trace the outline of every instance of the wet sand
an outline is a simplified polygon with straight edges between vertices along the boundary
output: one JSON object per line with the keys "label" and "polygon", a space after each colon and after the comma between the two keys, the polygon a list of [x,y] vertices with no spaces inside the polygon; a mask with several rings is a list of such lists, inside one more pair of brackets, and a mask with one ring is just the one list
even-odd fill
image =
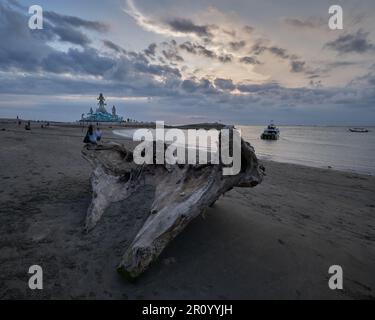
{"label": "wet sand", "polygon": [[[40,124],[32,123],[32,131],[26,131],[12,122],[0,121],[0,184],[0,299],[264,299],[375,299],[375,177],[350,173],[263,161],[267,174],[262,184],[252,189],[235,189],[228,193],[203,215],[195,220],[172,242],[148,271],[133,284],[126,282],[116,272],[116,267],[125,249],[141,226],[152,199],[141,193],[125,203],[116,204],[109,208],[96,228],[87,235],[83,233],[83,222],[91,197],[89,177],[91,169],[80,154],[84,133],[80,127],[51,124],[50,128],[41,129]],[[35,264],[42,266],[44,273],[44,290],[34,292],[28,288],[28,268]],[[335,264],[342,266],[344,273],[344,290],[331,291],[328,287],[328,267]],[[115,139],[109,128],[104,130],[105,139]],[[125,139],[116,140],[128,144]]]}

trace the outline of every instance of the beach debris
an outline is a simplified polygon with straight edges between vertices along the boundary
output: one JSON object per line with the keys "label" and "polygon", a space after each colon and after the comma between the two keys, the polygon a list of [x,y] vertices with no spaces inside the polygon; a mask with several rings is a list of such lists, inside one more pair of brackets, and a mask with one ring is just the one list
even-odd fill
{"label": "beach debris", "polygon": [[154,198],[146,220],[125,252],[117,269],[119,273],[129,280],[133,280],[143,273],[160,254],[170,241],[174,239],[188,224],[192,220],[214,204],[219,197],[234,187],[254,187],[262,181],[264,170],[259,164],[253,148],[250,144],[241,139],[241,169],[239,175],[222,175],[223,164],[218,164],[194,165],[190,164],[182,165],[168,165],[164,164],[138,165],[133,162],[133,153],[122,145],[113,142],[91,147],[83,146],[82,155],[94,168],[91,176],[92,194],[92,201],[88,209],[85,226],[86,232],[93,229],[111,203],[127,199],[147,186],[152,185],[154,192]]}

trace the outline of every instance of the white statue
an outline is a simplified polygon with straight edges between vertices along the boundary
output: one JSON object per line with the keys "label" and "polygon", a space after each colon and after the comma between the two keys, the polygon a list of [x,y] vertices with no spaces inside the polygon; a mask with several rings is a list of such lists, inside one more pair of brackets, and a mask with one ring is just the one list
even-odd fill
{"label": "white statue", "polygon": [[106,105],[104,101],[105,101],[105,99],[102,93],[100,93],[99,97],[96,99],[99,101],[98,106],[99,104],[99,109],[98,107],[97,112],[107,113],[106,108],[105,110],[105,105]]}

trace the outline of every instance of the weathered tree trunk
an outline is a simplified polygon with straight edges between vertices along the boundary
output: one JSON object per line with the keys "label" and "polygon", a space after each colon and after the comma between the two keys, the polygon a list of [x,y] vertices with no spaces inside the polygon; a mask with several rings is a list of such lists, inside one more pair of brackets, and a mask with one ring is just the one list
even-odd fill
{"label": "weathered tree trunk", "polygon": [[154,200],[152,204],[149,216],[126,251],[117,270],[128,279],[134,279],[147,269],[151,262],[155,260],[170,241],[182,231],[188,223],[216,201],[220,196],[234,187],[253,187],[262,181],[263,173],[263,168],[259,165],[253,149],[248,143],[241,140],[241,172],[233,176],[222,176],[222,165],[209,164],[205,165],[136,165],[133,161],[131,152],[122,146],[114,143],[96,147],[84,147],[82,151],[83,156],[91,163],[94,169],[91,179],[93,194],[92,202],[88,210],[85,229],[89,231],[93,228],[111,203],[126,199],[138,190],[146,185],[153,185],[155,189]]}

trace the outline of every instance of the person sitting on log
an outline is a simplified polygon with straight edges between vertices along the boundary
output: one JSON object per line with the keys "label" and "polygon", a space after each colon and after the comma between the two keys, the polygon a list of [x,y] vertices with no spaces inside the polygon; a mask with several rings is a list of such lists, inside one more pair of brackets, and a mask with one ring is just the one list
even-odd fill
{"label": "person sitting on log", "polygon": [[100,141],[102,137],[102,132],[99,127],[98,127],[95,132],[96,136],[97,142],[101,142]]}
{"label": "person sitting on log", "polygon": [[86,135],[83,141],[84,143],[88,144],[92,144],[96,145],[97,143],[97,138],[95,130],[94,132],[94,127],[91,125],[89,125]]}

